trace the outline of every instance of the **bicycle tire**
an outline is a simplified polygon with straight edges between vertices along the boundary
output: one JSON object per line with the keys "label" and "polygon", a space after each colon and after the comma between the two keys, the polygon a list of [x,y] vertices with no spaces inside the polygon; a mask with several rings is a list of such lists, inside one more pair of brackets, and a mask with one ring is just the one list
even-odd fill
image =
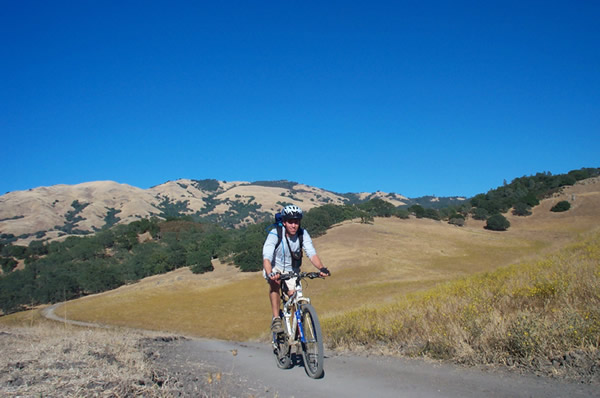
{"label": "bicycle tire", "polygon": [[310,304],[304,304],[301,311],[302,321],[302,326],[306,342],[302,344],[302,354],[305,371],[309,377],[317,379],[322,377],[324,372],[323,366],[324,358],[324,351],[320,323],[317,316],[316,311]]}
{"label": "bicycle tire", "polygon": [[281,334],[277,336],[276,343],[276,347],[274,350],[275,358],[278,368],[283,369],[288,369],[292,367],[292,360],[290,351],[289,346],[285,341],[286,337],[285,333],[281,333]]}

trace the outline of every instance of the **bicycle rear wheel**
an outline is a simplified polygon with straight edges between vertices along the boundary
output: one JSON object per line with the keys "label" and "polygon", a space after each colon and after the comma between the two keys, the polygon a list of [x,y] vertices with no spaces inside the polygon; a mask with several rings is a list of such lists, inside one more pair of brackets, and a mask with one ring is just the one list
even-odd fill
{"label": "bicycle rear wheel", "polygon": [[302,325],[305,341],[302,345],[302,353],[305,371],[310,378],[321,378],[323,374],[324,351],[320,324],[314,308],[309,304],[304,304],[301,311],[302,319]]}

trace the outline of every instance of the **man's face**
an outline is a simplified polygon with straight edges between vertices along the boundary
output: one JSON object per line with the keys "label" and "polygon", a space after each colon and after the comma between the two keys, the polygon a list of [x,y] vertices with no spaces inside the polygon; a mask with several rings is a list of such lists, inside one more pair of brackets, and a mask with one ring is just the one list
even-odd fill
{"label": "man's face", "polygon": [[285,221],[284,220],[283,224],[285,228],[288,235],[292,236],[296,234],[300,225],[300,220],[298,219],[289,219]]}

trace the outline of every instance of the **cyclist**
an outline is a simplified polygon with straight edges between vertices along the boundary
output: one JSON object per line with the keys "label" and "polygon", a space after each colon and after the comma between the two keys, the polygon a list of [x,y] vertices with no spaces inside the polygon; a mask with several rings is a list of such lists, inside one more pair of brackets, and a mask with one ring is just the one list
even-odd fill
{"label": "cyclist", "polygon": [[[280,290],[281,282],[279,278],[281,273],[298,272],[301,264],[303,248],[311,263],[320,271],[322,277],[329,276],[329,271],[323,265],[314,247],[308,232],[300,227],[303,212],[298,206],[288,205],[281,212],[284,228],[280,228],[278,232],[276,227],[270,231],[263,246],[263,274],[269,285],[269,294],[272,310],[272,319],[271,330],[276,333],[283,332],[282,322],[279,314],[280,306]],[[294,278],[284,282],[287,294],[291,296],[294,292],[296,280]]]}

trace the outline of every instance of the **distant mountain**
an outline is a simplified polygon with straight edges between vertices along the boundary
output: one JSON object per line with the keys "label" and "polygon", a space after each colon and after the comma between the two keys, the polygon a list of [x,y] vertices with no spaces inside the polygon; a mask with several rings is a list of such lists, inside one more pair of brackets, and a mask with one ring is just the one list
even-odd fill
{"label": "distant mountain", "polygon": [[[376,198],[384,199],[396,206],[412,204],[416,201],[394,193],[353,193],[341,194],[287,180],[276,181],[230,182],[208,179],[202,180],[180,179],[145,189],[109,181],[90,182],[74,185],[59,185],[12,192],[0,196],[0,237],[5,241],[19,241],[21,245],[37,239],[53,239],[67,235],[83,235],[95,232],[119,223],[128,223],[135,220],[154,216],[161,218],[188,216],[196,220],[215,222],[227,227],[239,227],[272,218],[274,213],[289,203],[297,204],[307,211],[314,207],[329,204],[345,204],[360,203]],[[429,202],[435,205],[435,198]]]}
{"label": "distant mountain", "polygon": [[427,196],[423,196],[423,197],[408,199],[406,203],[407,206],[415,205],[420,205],[425,208],[430,208],[439,209],[444,208],[450,206],[460,206],[468,198],[464,197],[447,197]]}
{"label": "distant mountain", "polygon": [[326,204],[349,204],[360,203],[377,198],[390,202],[395,206],[405,206],[417,203],[425,207],[436,207],[459,202],[466,198],[443,198],[427,197],[411,199],[398,194],[381,192],[369,193],[349,193],[341,194],[287,180],[245,182],[241,181],[229,182],[210,179],[198,180],[180,179],[161,184],[145,190],[130,185],[107,181],[98,181],[72,185],[59,185],[12,192],[0,196],[0,236],[4,240],[19,241],[23,244],[36,239],[52,239],[67,235],[83,235],[95,232],[119,223],[127,223],[139,219],[151,217],[168,218],[186,216],[199,220],[218,223],[227,227],[238,227],[271,219],[274,213],[290,202],[296,204],[306,210]]}

